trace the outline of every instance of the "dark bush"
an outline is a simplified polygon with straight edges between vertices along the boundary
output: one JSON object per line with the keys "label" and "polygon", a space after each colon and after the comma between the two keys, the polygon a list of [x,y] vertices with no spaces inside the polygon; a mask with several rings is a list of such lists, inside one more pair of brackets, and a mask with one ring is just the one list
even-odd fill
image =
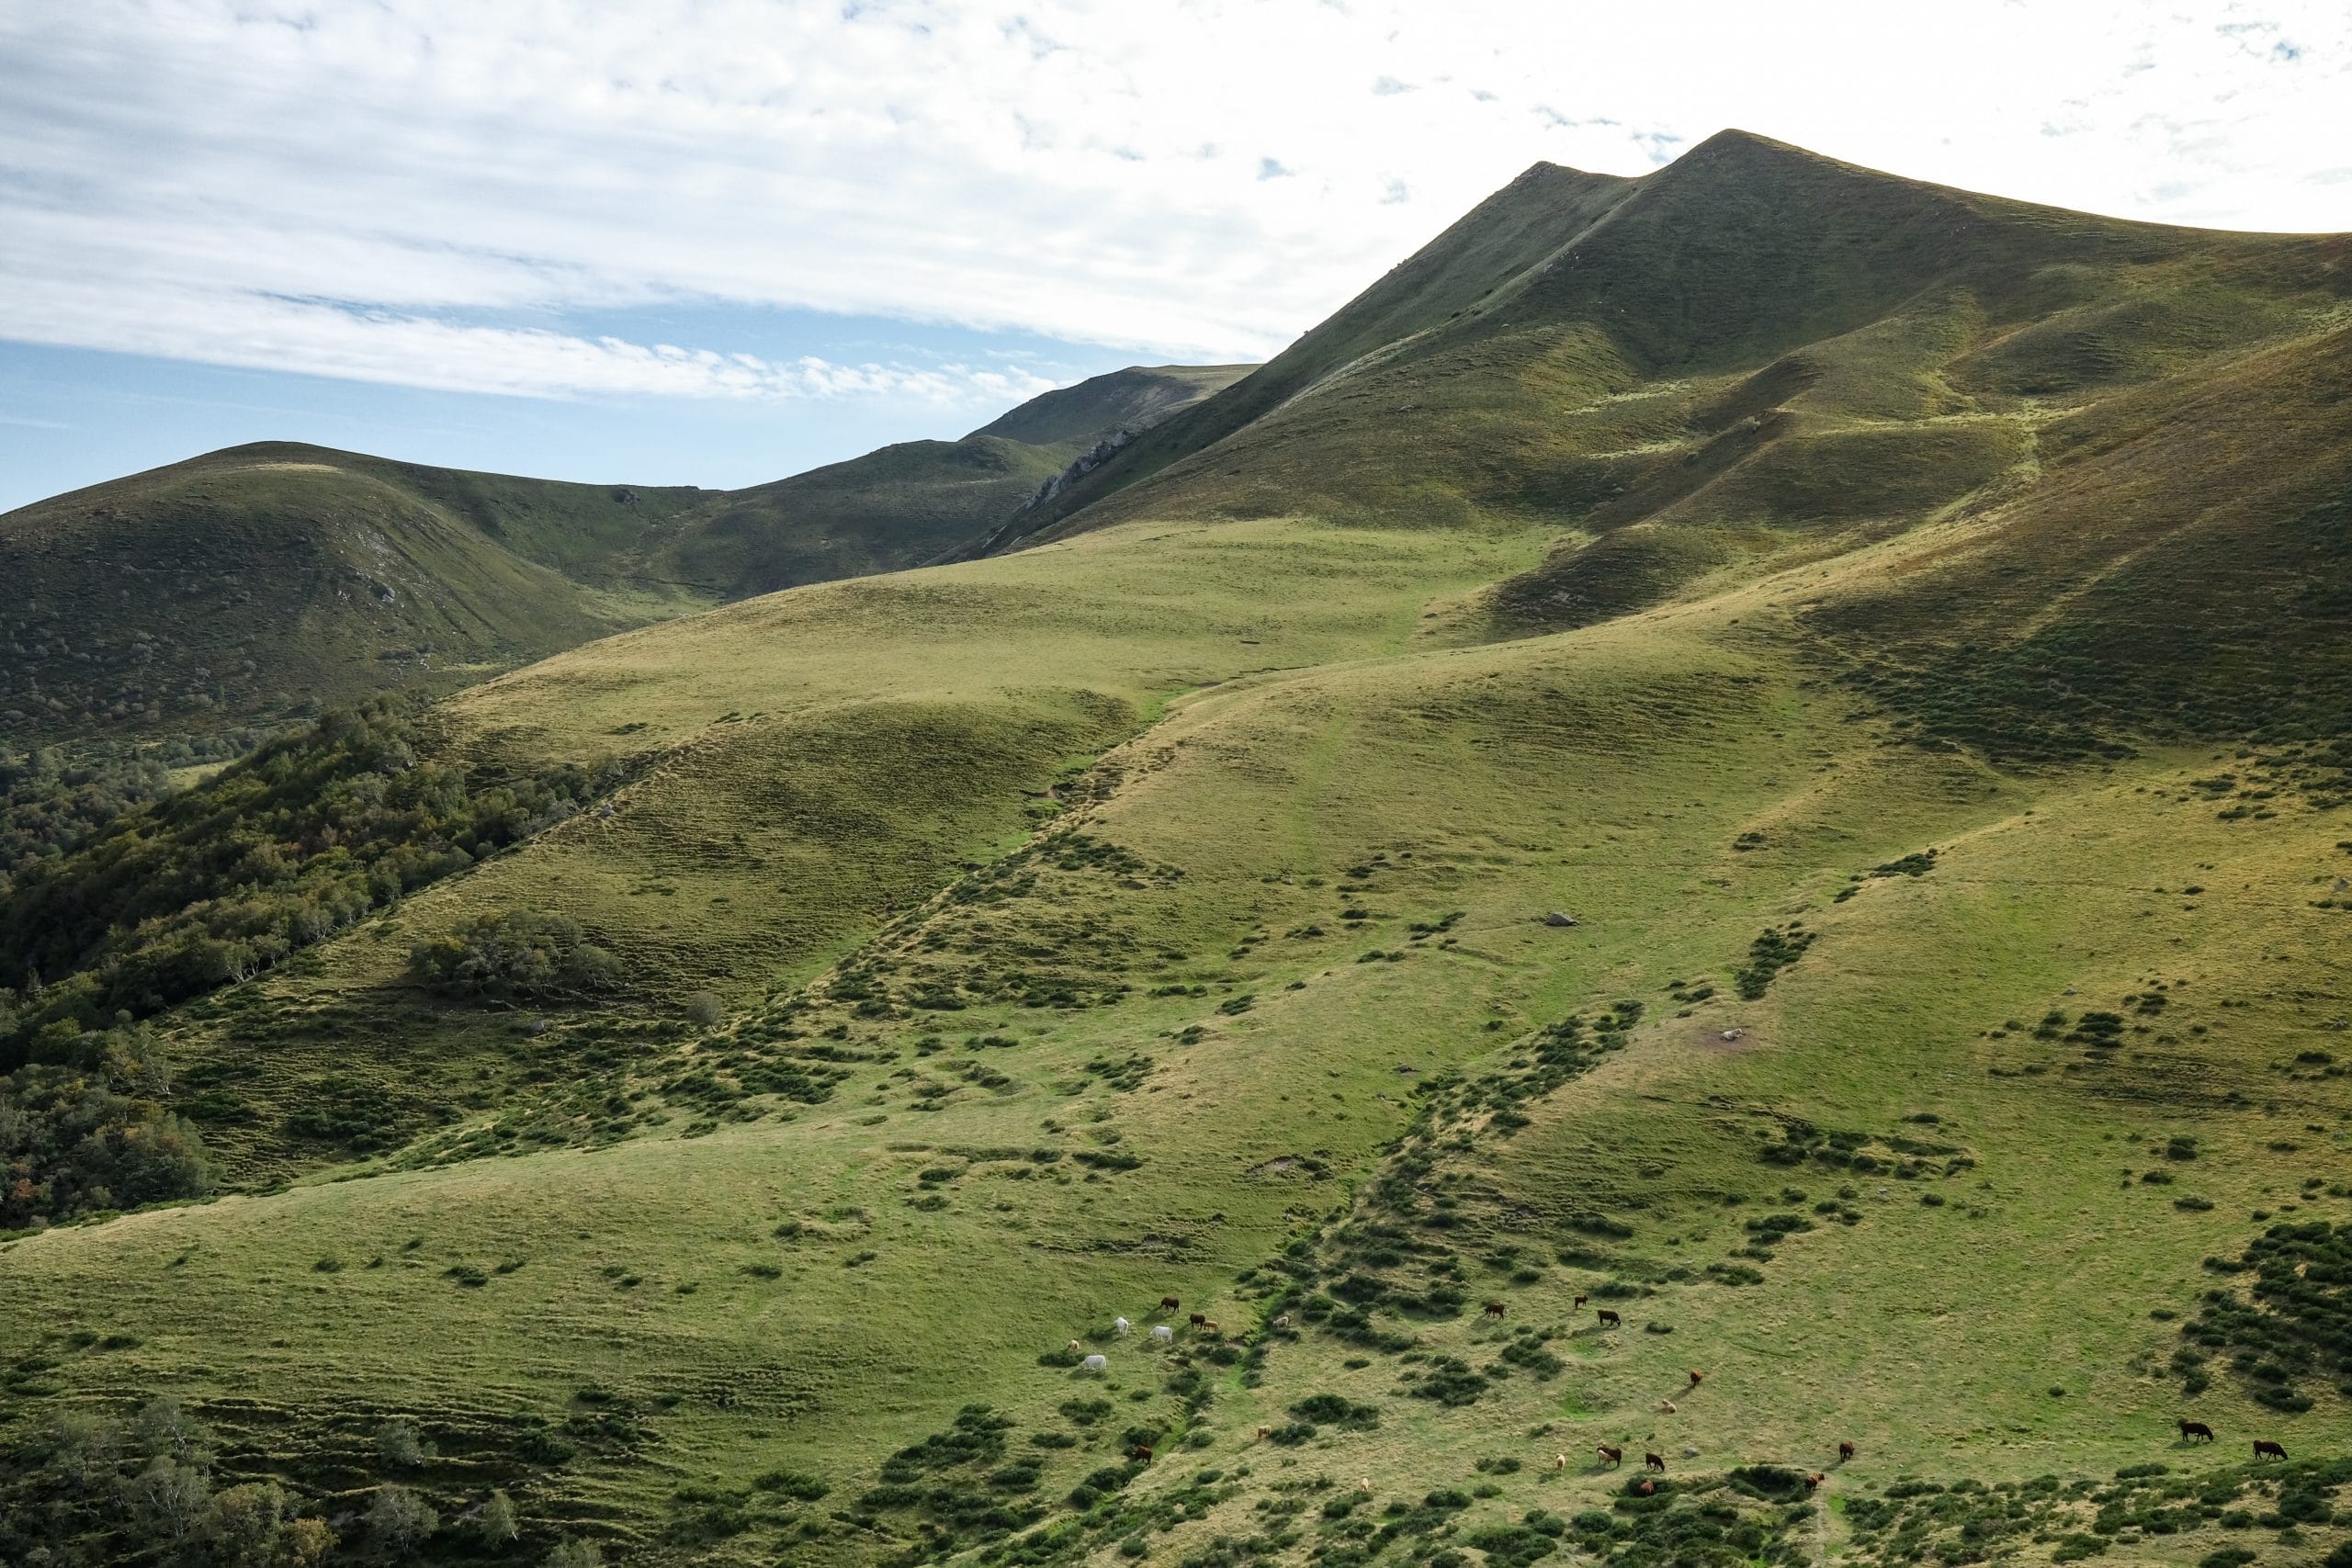
{"label": "dark bush", "polygon": [[578,923],[565,917],[519,910],[474,917],[446,936],[413,945],[408,967],[414,979],[447,996],[508,999],[609,991],[620,983],[622,966],[609,953],[585,941]]}

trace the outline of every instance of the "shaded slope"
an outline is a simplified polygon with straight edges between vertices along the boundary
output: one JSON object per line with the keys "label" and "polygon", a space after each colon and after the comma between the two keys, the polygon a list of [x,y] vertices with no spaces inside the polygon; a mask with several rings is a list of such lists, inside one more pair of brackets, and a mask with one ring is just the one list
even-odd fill
{"label": "shaded slope", "polygon": [[1114,430],[1143,431],[1205,397],[1215,394],[1257,367],[1250,365],[1136,367],[1094,377],[1073,386],[1042,393],[973,433],[974,436],[992,436],[1036,446],[1089,446]]}
{"label": "shaded slope", "polygon": [[17,734],[203,731],[343,701],[391,683],[446,689],[663,613],[659,602],[601,591],[559,569],[611,580],[615,558],[642,534],[646,516],[673,515],[701,500],[692,489],[640,491],[448,473],[287,443],[234,448],[38,503],[0,518],[0,575],[12,584],[0,674],[0,722]]}
{"label": "shaded slope", "polygon": [[716,598],[736,598],[804,583],[900,570],[968,550],[1099,442],[1126,440],[1228,385],[1249,366],[1129,367],[1039,395],[957,442],[907,442],[763,486],[729,493],[684,525],[659,549],[656,571]]}

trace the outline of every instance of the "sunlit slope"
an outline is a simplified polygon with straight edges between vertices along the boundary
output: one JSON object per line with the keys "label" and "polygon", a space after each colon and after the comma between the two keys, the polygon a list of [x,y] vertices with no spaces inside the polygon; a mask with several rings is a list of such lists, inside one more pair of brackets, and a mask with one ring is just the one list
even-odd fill
{"label": "sunlit slope", "polygon": [[[1123,529],[973,567],[815,589],[604,643],[468,694],[457,715],[478,742],[560,753],[614,728],[686,747],[617,807],[402,908],[411,932],[471,909],[547,899],[607,933],[647,985],[719,982],[745,1002],[727,1027],[605,1054],[570,1023],[484,1044],[479,1060],[517,1081],[372,1178],[35,1237],[0,1254],[6,1315],[70,1393],[169,1386],[239,1436],[241,1462],[300,1454],[316,1488],[370,1485],[372,1421],[400,1412],[448,1437],[430,1486],[514,1488],[539,1535],[586,1529],[645,1561],[860,1561],[923,1539],[924,1508],[861,1503],[885,1455],[983,1399],[1006,1413],[1046,1509],[1142,1427],[1174,1453],[1125,1489],[1139,1510],[1216,1467],[1242,1489],[1147,1545],[1170,1560],[1264,1528],[1274,1483],[1369,1480],[1381,1501],[1462,1488],[1464,1528],[1605,1501],[1591,1444],[1657,1448],[1678,1476],[1753,1460],[1830,1469],[1840,1437],[1863,1446],[1831,1494],[1863,1498],[1903,1473],[1990,1482],[2172,1456],[2174,1314],[2280,1208],[2337,1213],[2339,1083],[2279,1067],[2334,1041],[2340,824],[2290,787],[2251,812],[2218,815],[2211,769],[2258,788],[2257,763],[2171,755],[2038,777],[1899,743],[1790,636],[1783,580],[1582,632],[1475,649],[1404,651],[1423,592],[1509,562],[1420,555],[1438,537],[1260,523],[1174,535]],[[1366,1276],[1402,1296],[1459,1273],[1462,1313],[1398,1312],[1349,1287],[1414,1360],[1295,1321],[1271,1337],[1255,1388],[1201,1353],[1102,1337],[1109,1388],[1035,1359],[1170,1294],[1248,1336],[1292,1240],[1316,1293]],[[942,722],[1032,726],[1034,752],[920,783],[933,851],[888,813],[927,761],[888,740],[909,703]],[[1645,1011],[1595,1069],[1532,1100],[1506,1092],[1535,1028],[1627,999]],[[1973,1165],[1907,1179],[1766,1161],[1792,1122],[1962,1151]],[[778,1465],[822,1474],[837,1495],[702,1540],[681,1473],[729,1495]],[[2352,1437],[2333,1393],[2299,1417],[2259,1409],[2228,1376],[2186,1407],[2232,1434],[2282,1433],[2298,1454]],[[521,1421],[595,1417],[618,1401],[635,1435],[557,1465],[529,1459]],[[908,861],[838,886],[747,864],[797,841]],[[1327,1429],[1295,1450],[1253,1436],[1327,1392],[1378,1411],[1374,1430]],[[320,989],[349,997],[389,977],[398,941],[367,932],[331,948]],[[1050,784],[1066,752],[1110,745],[1035,840],[1023,834],[1019,775]],[[1754,1000],[1731,1000],[1758,935],[1797,919],[1816,940]],[[2007,1027],[2105,1007],[2150,1025],[2108,1052]],[[1439,1356],[1503,1371],[1459,1407],[1408,1392]],[[469,1158],[594,1134],[614,1100],[652,1119],[604,1147]],[[814,1106],[754,1087],[789,1064],[842,1076]],[[1413,1168],[1385,1153],[1456,1066],[1472,1087],[1442,1093]],[[1556,1328],[1557,1373],[1498,1359],[1518,1330]],[[1801,586],[1836,595],[1883,576],[1892,546]],[[1056,1551],[1113,1561],[1126,1527],[1079,1525]],[[129,1325],[141,1346],[59,1355],[63,1333]],[[1627,1327],[1602,1337],[1572,1299],[1607,1283]],[[1783,1212],[1811,1224],[1755,1258],[1753,1221]],[[1103,702],[1098,730],[1040,722],[1069,695]],[[1056,1407],[1102,1393],[1118,1404],[1107,1425],[1073,1426]],[[1157,697],[1221,678],[1121,745]],[[2122,1001],[2161,979],[2173,1001],[2160,1015]],[[1163,1392],[1189,1358],[1210,1396]],[[1935,850],[1925,874],[1866,874]],[[2186,1134],[2194,1161],[2150,1153]]]}
{"label": "sunlit slope", "polygon": [[201,1085],[244,1108],[208,1134],[243,1168],[278,1169],[325,1151],[286,1127],[304,1108],[351,1103],[359,1120],[405,1133],[429,1126],[481,1090],[461,1080],[479,1068],[510,1083],[529,1067],[510,1058],[512,1020],[426,1003],[403,984],[408,946],[476,912],[524,908],[571,915],[625,962],[636,999],[663,1012],[700,987],[737,999],[798,981],[888,916],[928,897],[964,865],[993,858],[1035,826],[1072,767],[1137,733],[1168,698],[1244,673],[1382,654],[1410,643],[1429,598],[1468,592],[1533,559],[1536,539],[1483,541],[1271,523],[1109,533],[1021,558],[799,590],[599,642],[473,690],[447,709],[447,746],[492,768],[643,752],[659,760],[604,811],[577,820],[264,979],[203,1004],[178,1027],[180,1054]]}

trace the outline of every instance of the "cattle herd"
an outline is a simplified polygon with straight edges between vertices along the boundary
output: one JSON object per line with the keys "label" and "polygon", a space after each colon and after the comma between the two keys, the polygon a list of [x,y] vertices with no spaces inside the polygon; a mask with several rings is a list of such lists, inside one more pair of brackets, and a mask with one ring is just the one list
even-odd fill
{"label": "cattle herd", "polygon": [[[2184,1417],[2177,1422],[2183,1441],[2200,1438],[2209,1442],[2216,1439],[2210,1424]],[[2272,1439],[2255,1439],[2252,1446],[2255,1459],[2287,1460],[2284,1446]],[[1600,1469],[1622,1466],[1625,1452],[1618,1446],[1600,1444],[1596,1446]],[[1217,1324],[1198,1312],[1189,1314],[1188,1324],[1197,1335],[1212,1338],[1221,1332]],[[1604,1307],[1595,1309],[1599,1327],[1622,1327],[1619,1313]],[[1663,1474],[1667,1469],[1665,1459],[1656,1452],[1644,1452],[1645,1470]],[[1155,1454],[1150,1446],[1136,1444],[1129,1452],[1130,1461],[1149,1465]],[[1107,1359],[1098,1354],[1083,1357],[1082,1370],[1098,1373],[1107,1370]],[[1507,1314],[1506,1303],[1489,1300],[1484,1303],[1483,1316],[1500,1320]],[[1839,1464],[1851,1461],[1858,1451],[1852,1440],[1840,1440],[1838,1446]],[[1163,1343],[1172,1341],[1174,1330],[1164,1325],[1152,1327],[1151,1337]],[[1827,1479],[1824,1472],[1812,1472],[1805,1476],[1808,1492],[1816,1489]],[[1687,1369],[1688,1386],[1695,1391],[1705,1379],[1702,1371]],[[1171,1314],[1181,1308],[1181,1300],[1173,1294],[1161,1298],[1160,1308]],[[1124,1338],[1133,1325],[1122,1315],[1114,1320],[1115,1332]],[[1270,1326],[1285,1329],[1291,1325],[1288,1313],[1272,1319]],[[1268,1440],[1274,1428],[1261,1424],[1255,1434],[1259,1440]],[[1654,1495],[1656,1483],[1645,1479],[1638,1487],[1644,1495]],[[1566,1454],[1556,1455],[1553,1469],[1565,1472],[1568,1464]],[[1671,1415],[1678,1409],[1671,1401],[1661,1401],[1659,1410]],[[1080,1341],[1072,1338],[1067,1348],[1072,1354],[1081,1350]],[[1575,1297],[1575,1308],[1581,1310],[1589,1298],[1580,1293]],[[1369,1479],[1360,1483],[1360,1490],[1371,1490]]]}

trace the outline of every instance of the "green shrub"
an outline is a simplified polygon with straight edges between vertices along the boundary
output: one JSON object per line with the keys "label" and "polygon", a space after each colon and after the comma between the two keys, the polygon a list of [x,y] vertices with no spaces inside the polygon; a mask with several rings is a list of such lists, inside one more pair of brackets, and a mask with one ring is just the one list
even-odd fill
{"label": "green shrub", "polygon": [[570,993],[593,993],[614,989],[621,981],[621,965],[609,953],[585,941],[579,924],[566,917],[517,910],[476,916],[442,937],[412,946],[409,971],[417,981],[445,995],[503,1000]]}

